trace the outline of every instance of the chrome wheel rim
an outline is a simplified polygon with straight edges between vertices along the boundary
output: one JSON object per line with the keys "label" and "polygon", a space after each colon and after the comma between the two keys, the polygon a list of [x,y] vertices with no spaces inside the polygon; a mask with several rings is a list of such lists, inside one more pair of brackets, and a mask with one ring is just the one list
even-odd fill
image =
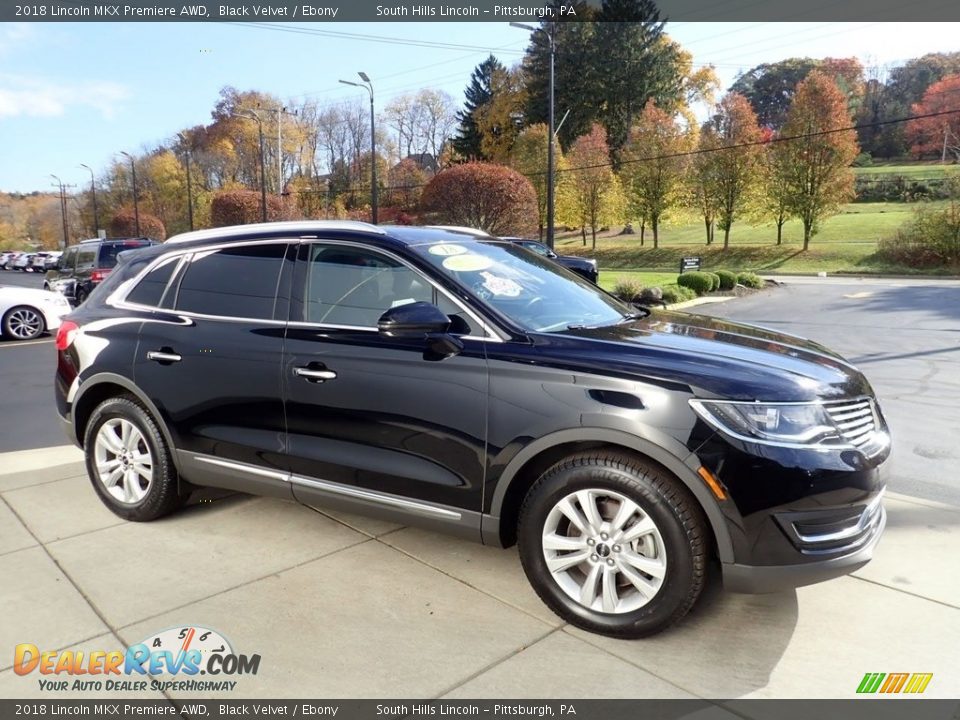
{"label": "chrome wheel rim", "polygon": [[20,308],[11,312],[8,321],[8,328],[12,335],[19,339],[29,339],[38,335],[42,330],[43,326],[43,322],[38,312],[28,308]]}
{"label": "chrome wheel rim", "polygon": [[544,523],[542,535],[543,556],[553,579],[566,595],[582,606],[594,611],[611,614],[621,614],[635,611],[650,602],[662,588],[668,567],[664,542],[657,524],[639,505],[622,494],[607,490],[587,489],[570,493],[554,505]]}
{"label": "chrome wheel rim", "polygon": [[126,504],[135,504],[143,500],[150,488],[153,477],[153,463],[150,449],[141,431],[130,420],[115,418],[103,423],[96,436],[94,452],[98,479],[108,493],[119,502]]}

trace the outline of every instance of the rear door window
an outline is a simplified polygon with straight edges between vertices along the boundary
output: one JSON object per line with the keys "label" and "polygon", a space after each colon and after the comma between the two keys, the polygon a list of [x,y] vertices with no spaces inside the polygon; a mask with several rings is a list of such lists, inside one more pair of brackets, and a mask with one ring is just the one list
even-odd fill
{"label": "rear door window", "polygon": [[97,256],[97,246],[93,245],[91,246],[81,246],[78,251],[76,265],[77,269],[85,269],[93,267]]}
{"label": "rear door window", "polygon": [[176,309],[205,315],[254,319],[273,319],[278,281],[287,247],[283,242],[258,245],[244,245],[195,253],[182,278],[177,296]]}

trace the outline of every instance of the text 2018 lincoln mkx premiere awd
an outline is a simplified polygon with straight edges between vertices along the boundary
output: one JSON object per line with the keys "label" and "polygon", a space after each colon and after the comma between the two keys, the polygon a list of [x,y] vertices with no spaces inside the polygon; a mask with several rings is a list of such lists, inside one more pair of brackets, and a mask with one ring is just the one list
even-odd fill
{"label": "text 2018 lincoln mkx premiere awd", "polygon": [[178,236],[161,245],[124,253],[117,268],[59,328],[55,399],[71,439],[84,449],[92,486],[111,511],[128,520],[149,521],[177,509],[196,486],[212,486],[378,515],[407,524],[418,524],[500,547],[517,543],[524,570],[543,602],[564,619],[589,631],[637,638],[659,631],[686,614],[701,593],[709,563],[717,562],[727,588],[751,593],[785,589],[850,573],[869,560],[886,523],[881,499],[891,440],[868,380],[840,356],[813,342],[768,330],[694,315],[629,307],[557,264],[510,242],[448,230],[337,222],[292,222],[206,230]]}

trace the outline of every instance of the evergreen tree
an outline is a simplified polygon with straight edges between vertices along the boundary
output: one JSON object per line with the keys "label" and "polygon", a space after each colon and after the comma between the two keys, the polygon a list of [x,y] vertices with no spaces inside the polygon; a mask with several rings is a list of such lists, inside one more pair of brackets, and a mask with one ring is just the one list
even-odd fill
{"label": "evergreen tree", "polygon": [[457,137],[452,140],[453,147],[460,156],[468,160],[485,159],[481,147],[482,135],[477,120],[477,113],[493,98],[493,84],[495,75],[507,70],[498,59],[492,54],[476,67],[471,75],[470,82],[465,91],[465,98],[464,108],[456,114],[459,125]]}

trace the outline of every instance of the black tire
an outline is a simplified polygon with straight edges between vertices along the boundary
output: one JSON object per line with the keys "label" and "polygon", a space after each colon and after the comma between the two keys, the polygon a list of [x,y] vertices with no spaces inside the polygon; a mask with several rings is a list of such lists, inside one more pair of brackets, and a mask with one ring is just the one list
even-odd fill
{"label": "black tire", "polygon": [[75,292],[75,302],[76,306],[81,306],[87,298],[87,294],[82,288],[78,288]]}
{"label": "black tire", "polygon": [[[561,618],[588,631],[620,638],[640,638],[660,632],[679,620],[693,607],[703,588],[708,560],[708,538],[706,522],[701,507],[681,482],[659,466],[626,453],[600,450],[571,456],[553,466],[536,481],[525,497],[519,516],[518,541],[521,560],[526,575],[541,599]],[[567,594],[547,566],[542,536],[549,515],[558,503],[573,492],[588,489],[612,492],[629,499],[656,525],[663,548],[666,570],[659,589],[640,607],[622,612],[603,612],[585,605]],[[596,557],[597,543],[590,562]],[[634,590],[625,584],[626,592]],[[625,576],[613,576],[622,581]]]}
{"label": "black tire", "polygon": [[[13,307],[6,312],[2,319],[2,335],[8,339],[26,341],[35,339],[44,333],[46,329],[46,321],[42,312],[35,308],[25,305]],[[36,324],[28,334],[22,334],[29,327],[24,321],[27,316],[35,318]]]}
{"label": "black tire", "polygon": [[[169,448],[156,422],[142,406],[129,396],[121,396],[104,400],[93,412],[84,433],[84,446],[88,475],[95,490],[102,501],[113,513],[126,520],[141,522],[154,520],[170,513],[183,505],[189,498],[189,485],[180,482]],[[108,491],[97,468],[96,445],[98,434],[104,425],[114,420],[127,421],[138,430],[151,456],[152,477],[142,498],[133,502],[123,502]]]}

